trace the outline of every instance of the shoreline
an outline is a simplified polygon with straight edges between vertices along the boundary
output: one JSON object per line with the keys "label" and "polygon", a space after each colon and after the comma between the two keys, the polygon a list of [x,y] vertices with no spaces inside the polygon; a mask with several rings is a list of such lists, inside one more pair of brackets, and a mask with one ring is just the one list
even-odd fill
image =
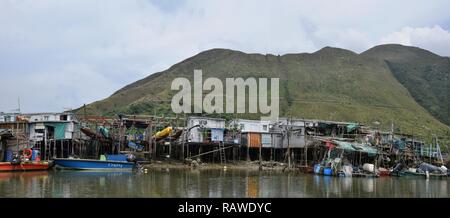
{"label": "shoreline", "polygon": [[194,161],[192,162],[168,161],[152,161],[152,163],[142,165],[144,169],[152,170],[157,169],[157,170],[174,169],[182,169],[214,170],[245,170],[268,171],[299,171],[299,168],[295,167],[289,169],[285,163],[276,162],[264,161],[260,164],[259,161],[239,161],[229,162],[225,164],[217,163],[198,163]]}

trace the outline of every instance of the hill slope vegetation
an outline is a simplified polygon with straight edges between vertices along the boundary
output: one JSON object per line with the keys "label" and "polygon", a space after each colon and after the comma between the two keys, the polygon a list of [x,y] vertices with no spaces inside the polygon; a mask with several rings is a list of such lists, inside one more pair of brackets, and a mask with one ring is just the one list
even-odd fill
{"label": "hill slope vegetation", "polygon": [[[129,114],[172,115],[170,104],[171,98],[177,92],[170,90],[172,80],[177,77],[186,77],[193,83],[193,69],[203,69],[203,80],[209,77],[217,77],[225,83],[225,78],[230,77],[280,78],[280,112],[282,116],[289,116],[316,119],[336,120],[358,122],[373,126],[375,122],[380,122],[380,128],[388,129],[393,121],[398,131],[417,134],[430,134],[424,128],[440,135],[449,135],[449,127],[441,122],[448,122],[449,115],[445,115],[446,108],[448,114],[448,97],[442,76],[448,76],[448,58],[430,55],[430,60],[420,62],[410,57],[411,50],[416,48],[395,49],[395,53],[385,52],[393,46],[376,47],[361,54],[338,48],[326,47],[314,53],[288,54],[280,56],[245,53],[226,49],[214,49],[205,51],[174,65],[168,69],[154,74],[126,86],[105,99],[85,106],[87,113],[101,115]],[[221,116],[245,118],[259,118],[259,114],[230,114]],[[415,87],[423,83],[423,87],[419,91]],[[410,69],[417,70],[410,74]],[[85,110],[77,110],[81,113]],[[423,71],[432,72],[427,74]]]}

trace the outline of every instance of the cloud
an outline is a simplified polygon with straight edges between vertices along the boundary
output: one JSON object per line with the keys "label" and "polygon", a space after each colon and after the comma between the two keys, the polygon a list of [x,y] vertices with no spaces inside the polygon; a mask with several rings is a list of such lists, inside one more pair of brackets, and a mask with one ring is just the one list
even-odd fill
{"label": "cloud", "polygon": [[232,0],[222,1],[198,0],[169,1],[153,0],[110,0],[106,1],[48,0],[6,0],[0,2],[0,74],[2,81],[0,88],[0,111],[10,111],[17,103],[17,96],[21,97],[24,111],[58,111],[65,107],[75,108],[87,103],[105,98],[121,87],[146,76],[166,69],[172,65],[205,50],[218,47],[239,50],[251,53],[269,53],[276,54],[312,52],[329,45],[361,52],[381,42],[402,42],[428,49],[441,55],[449,55],[448,30],[443,29],[450,19],[450,1],[438,0],[431,3],[424,1],[336,1],[247,0],[243,1]]}
{"label": "cloud", "polygon": [[[18,98],[20,98],[22,112],[31,112],[62,111],[70,108],[73,109],[82,105],[82,103],[91,102],[102,99],[104,92],[111,93],[123,85],[113,81],[95,70],[93,66],[81,63],[75,63],[66,65],[52,69],[47,69],[44,71],[39,71],[32,74],[18,74],[12,77],[6,82],[2,83],[0,89],[2,92],[2,101],[11,102],[12,104],[5,105],[6,111],[12,110],[18,108]],[[73,102],[80,102],[75,106]]]}
{"label": "cloud", "polygon": [[381,44],[391,43],[395,43],[412,46],[415,46],[428,49],[438,54],[446,56],[450,56],[450,32],[442,28],[438,25],[431,27],[421,27],[417,28],[409,27],[405,27],[398,31],[389,34],[381,39]]}

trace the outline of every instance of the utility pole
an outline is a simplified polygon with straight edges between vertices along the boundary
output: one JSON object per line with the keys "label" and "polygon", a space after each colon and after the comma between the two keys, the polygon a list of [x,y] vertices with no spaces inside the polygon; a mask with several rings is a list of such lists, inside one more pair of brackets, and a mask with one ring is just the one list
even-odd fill
{"label": "utility pole", "polygon": [[19,133],[18,135],[19,131],[19,119],[18,119],[20,115],[20,97],[18,97],[18,110],[17,108],[18,113],[15,118],[16,126],[16,139],[17,147],[18,151],[17,149],[18,152],[20,148],[19,147]]}
{"label": "utility pole", "polygon": [[19,138],[18,134],[19,130],[19,122],[17,118],[17,115],[16,118],[16,135],[17,149],[18,149],[17,151],[18,153],[20,148],[19,147]]}
{"label": "utility pole", "polygon": [[18,98],[18,112],[20,115],[21,111],[20,98],[19,96]]}
{"label": "utility pole", "polygon": [[149,137],[149,154],[148,156],[150,160],[151,157],[150,150],[153,154],[154,150],[152,149],[153,143],[153,120],[154,119],[150,118],[149,127],[148,125],[149,133],[148,131]]}
{"label": "utility pole", "polygon": [[291,158],[290,143],[291,129],[292,131],[291,123],[292,115],[290,110],[290,115],[287,121],[286,129],[287,139],[287,151],[288,167],[291,168]]}
{"label": "utility pole", "polygon": [[392,120],[391,123],[391,140],[394,140],[394,124]]}
{"label": "utility pole", "polygon": [[304,145],[305,143],[304,147],[305,146],[304,152],[305,158],[305,168],[308,164],[307,165],[308,157],[308,152],[307,154],[308,150],[307,144],[306,133],[306,123],[304,119],[303,120],[303,130],[300,131],[303,131]]}
{"label": "utility pole", "polygon": [[46,160],[49,160],[50,158],[50,148],[46,147],[48,146],[48,142],[47,133],[48,135],[47,130],[47,129],[45,126],[44,131],[44,142],[45,150],[44,148],[45,152]]}
{"label": "utility pole", "polygon": [[185,138],[186,132],[185,132],[187,124],[186,123],[186,115],[184,112],[184,116],[183,127],[182,126],[183,130],[182,135],[183,135],[182,139],[181,154],[181,160],[184,160],[185,158],[185,153],[184,155],[185,151],[184,152],[185,148]]}

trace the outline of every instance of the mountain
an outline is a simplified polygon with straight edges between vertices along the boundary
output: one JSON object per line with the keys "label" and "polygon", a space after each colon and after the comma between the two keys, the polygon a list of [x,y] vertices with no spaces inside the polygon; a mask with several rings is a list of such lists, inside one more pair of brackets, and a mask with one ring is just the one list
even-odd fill
{"label": "mountain", "polygon": [[[82,110],[78,109],[78,113],[82,113],[102,115],[129,114],[144,114],[171,115],[171,109],[170,105],[171,97],[177,92],[170,90],[172,80],[177,77],[186,77],[193,83],[193,69],[203,69],[203,80],[209,77],[217,77],[224,82],[226,77],[240,77],[244,79],[250,77],[263,78],[280,77],[280,112],[282,116],[289,116],[318,119],[336,120],[358,122],[373,126],[376,121],[381,123],[379,127],[387,130],[393,121],[398,131],[406,133],[425,134],[424,128],[428,128],[435,133],[446,136],[450,131],[449,127],[438,120],[427,111],[425,104],[419,105],[413,97],[420,94],[408,90],[408,86],[396,79],[396,75],[402,73],[393,73],[393,65],[394,61],[410,60],[416,54],[408,48],[383,54],[383,48],[374,48],[362,54],[358,54],[348,50],[330,47],[326,47],[316,52],[296,54],[274,55],[251,54],[225,49],[214,49],[205,51],[176,64],[164,71],[156,73],[126,86],[107,98],[88,105]],[[257,114],[234,114],[225,117],[260,118]],[[445,101],[442,93],[436,95],[430,91],[439,100]],[[440,80],[433,78],[426,81],[435,81]],[[393,61],[385,61],[388,56]],[[436,104],[439,109],[440,104]]]}
{"label": "mountain", "polygon": [[429,111],[432,115],[445,124],[450,125],[450,57],[442,57],[425,50],[418,48],[392,44],[377,46],[368,50],[360,55],[381,59],[385,61],[393,74],[400,83],[407,88],[415,100],[422,106]]}

